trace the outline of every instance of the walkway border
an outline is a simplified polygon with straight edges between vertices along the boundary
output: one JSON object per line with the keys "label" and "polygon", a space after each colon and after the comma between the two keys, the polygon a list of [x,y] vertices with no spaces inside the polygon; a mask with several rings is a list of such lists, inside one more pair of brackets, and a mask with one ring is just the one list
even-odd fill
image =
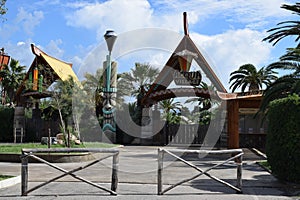
{"label": "walkway border", "polygon": [[[112,195],[117,195],[118,177],[119,154],[119,150],[115,149],[91,148],[62,148],[44,149],[39,148],[35,149],[22,149],[21,164],[21,196],[27,196],[27,194],[39,188],[59,179],[67,175],[69,175],[81,181],[91,185],[105,191],[110,193]],[[72,170],[68,171],[49,162],[33,154],[38,153],[74,153],[72,152],[85,153],[83,152],[102,153],[109,153],[111,154],[104,157],[91,162],[83,166],[76,168]],[[105,159],[110,158],[108,157],[113,157],[112,166],[112,170],[111,189],[106,188],[74,174],[76,172],[89,167]],[[38,185],[28,190],[28,161],[29,157],[30,157],[60,171],[64,173],[63,174]]]}
{"label": "walkway border", "polygon": [[[219,150],[189,150],[171,149],[167,150],[159,147],[158,152],[158,173],[157,177],[158,179],[157,183],[158,195],[162,195],[168,191],[182,184],[197,178],[203,174],[214,180],[223,184],[229,187],[234,190],[238,193],[242,193],[242,155],[244,154],[242,149]],[[180,161],[200,172],[200,173],[190,178],[186,179],[174,184],[163,190],[163,183],[162,179],[163,165],[164,153],[166,153],[174,157]],[[232,157],[219,164],[217,164],[205,170],[200,169],[200,168],[193,164],[174,154],[175,153],[187,153],[210,154],[232,154]],[[209,174],[207,172],[219,166],[227,163],[232,160],[236,160],[235,161],[237,165],[237,186],[234,186],[227,182]]]}

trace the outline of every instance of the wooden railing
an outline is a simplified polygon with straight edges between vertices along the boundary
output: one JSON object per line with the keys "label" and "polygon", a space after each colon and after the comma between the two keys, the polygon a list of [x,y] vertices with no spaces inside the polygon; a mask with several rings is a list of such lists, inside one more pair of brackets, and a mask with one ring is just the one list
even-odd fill
{"label": "wooden railing", "polygon": [[[100,189],[110,193],[112,195],[117,195],[118,177],[119,152],[119,150],[115,149],[88,148],[64,148],[42,149],[39,148],[35,149],[22,149],[22,153],[21,160],[22,164],[21,169],[21,196],[27,196],[27,194],[39,188],[57,180],[65,176],[69,175],[81,181]],[[45,160],[33,154],[40,153],[49,153],[47,154],[56,153],[78,153],[90,152],[93,153],[109,153],[109,155],[99,159],[97,159],[83,166],[76,168],[72,170],[68,171]],[[79,176],[74,174],[76,172],[89,167],[109,157],[113,157],[112,166],[112,170],[111,189],[106,188]],[[32,158],[64,173],[63,174],[38,185],[28,190],[28,158]]]}
{"label": "wooden railing", "polygon": [[[157,183],[158,191],[157,190],[158,195],[162,195],[168,191],[182,184],[197,178],[202,175],[205,175],[212,179],[229,187],[234,190],[238,193],[242,193],[242,157],[243,153],[242,149],[219,150],[185,150],[175,149],[169,150],[161,148],[159,148],[158,151],[158,173],[157,177],[158,179]],[[162,178],[163,170],[163,164],[164,154],[166,153],[174,157],[192,168],[196,170],[200,173],[190,178],[186,179],[174,184],[163,190],[163,182]],[[193,164],[174,154],[176,153],[182,153],[187,154],[187,153],[210,154],[230,154],[234,155],[230,158],[219,164],[217,164],[205,170],[200,169],[200,168]],[[217,167],[232,161],[233,160],[235,160],[237,165],[237,186],[233,186],[233,185],[221,179],[209,174],[208,172],[213,169]]]}

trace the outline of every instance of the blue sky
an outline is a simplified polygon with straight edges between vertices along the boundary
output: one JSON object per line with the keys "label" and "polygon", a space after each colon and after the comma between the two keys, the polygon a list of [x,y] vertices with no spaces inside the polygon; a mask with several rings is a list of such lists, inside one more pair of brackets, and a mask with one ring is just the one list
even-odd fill
{"label": "blue sky", "polygon": [[[274,47],[270,44],[260,41],[267,35],[266,30],[275,27],[278,22],[289,20],[298,19],[289,12],[280,8],[282,4],[294,4],[296,1],[270,0],[175,0],[128,0],[92,1],[70,0],[8,0],[6,4],[8,11],[5,16],[6,20],[0,24],[0,44],[10,56],[20,61],[22,65],[30,66],[34,57],[30,49],[30,44],[34,43],[47,53],[64,61],[73,63],[75,73],[82,69],[86,62],[88,55],[104,43],[103,35],[107,29],[112,29],[120,35],[139,29],[152,28],[166,29],[183,36],[182,14],[185,10],[188,14],[189,32],[192,39],[204,53],[212,64],[223,84],[228,89],[229,74],[243,64],[251,63],[259,68],[277,60],[284,53],[286,48],[295,46],[294,38],[286,38]],[[167,50],[163,53],[150,51],[142,56],[132,55],[130,59],[120,59],[119,67],[121,71],[127,71],[134,66],[134,62],[144,62],[165,64],[170,55]],[[101,64],[105,57],[93,61]],[[156,37],[154,42],[159,42]],[[168,50],[172,51],[171,46]],[[93,71],[87,68],[87,71]]]}

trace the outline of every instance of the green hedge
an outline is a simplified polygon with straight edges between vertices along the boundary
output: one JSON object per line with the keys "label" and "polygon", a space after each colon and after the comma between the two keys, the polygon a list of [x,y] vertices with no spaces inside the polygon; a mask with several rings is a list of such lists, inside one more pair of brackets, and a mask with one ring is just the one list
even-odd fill
{"label": "green hedge", "polygon": [[13,142],[13,128],[14,112],[14,108],[11,108],[0,106],[0,142]]}
{"label": "green hedge", "polygon": [[270,107],[268,113],[268,117],[269,121],[267,139],[266,150],[268,161],[271,166],[272,173],[281,180],[285,180],[295,182],[300,182],[300,97],[296,95],[291,95],[291,96],[271,102]]}

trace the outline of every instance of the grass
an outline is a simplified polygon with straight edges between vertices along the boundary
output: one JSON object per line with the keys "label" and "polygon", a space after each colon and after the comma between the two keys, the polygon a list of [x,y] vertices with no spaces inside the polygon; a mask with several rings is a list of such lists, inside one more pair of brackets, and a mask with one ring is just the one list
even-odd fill
{"label": "grass", "polygon": [[10,178],[14,177],[15,176],[4,175],[0,175],[0,181]]}
{"label": "grass", "polygon": [[[8,153],[21,154],[21,150],[24,148],[48,148],[48,146],[47,145],[43,145],[39,143],[25,143],[21,144],[0,144],[0,153]],[[104,143],[94,142],[86,142],[83,144],[79,145],[75,145],[72,147],[77,148],[108,148],[117,147],[117,145]],[[51,148],[63,148],[64,146],[56,144],[57,145],[51,145]]]}

